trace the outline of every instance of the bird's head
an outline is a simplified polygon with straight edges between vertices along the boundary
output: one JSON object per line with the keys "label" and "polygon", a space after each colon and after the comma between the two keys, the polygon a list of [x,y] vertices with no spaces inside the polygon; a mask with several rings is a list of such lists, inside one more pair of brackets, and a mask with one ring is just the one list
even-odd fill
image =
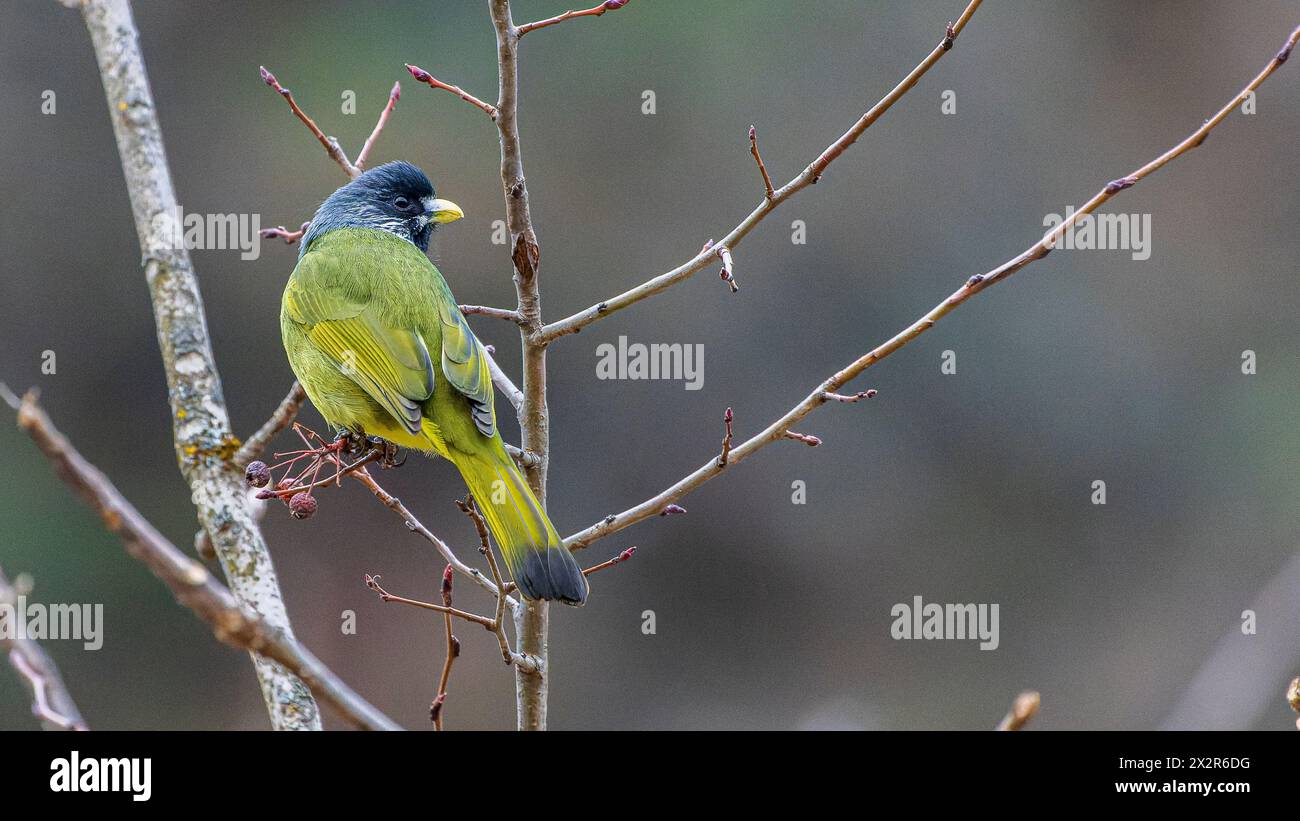
{"label": "bird's head", "polygon": [[385,164],[365,172],[329,196],[318,209],[301,243],[300,256],[315,238],[330,231],[347,227],[371,228],[388,231],[411,242],[423,251],[427,251],[434,225],[455,221],[463,217],[461,209],[451,201],[437,198],[429,180],[419,168],[409,163],[399,161]]}

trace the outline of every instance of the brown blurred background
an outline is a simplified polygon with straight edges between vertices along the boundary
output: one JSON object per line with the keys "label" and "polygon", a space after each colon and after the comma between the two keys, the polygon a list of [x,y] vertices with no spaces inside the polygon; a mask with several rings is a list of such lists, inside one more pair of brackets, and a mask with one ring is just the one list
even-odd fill
{"label": "brown blurred background", "polygon": [[[881,390],[871,403],[826,407],[798,427],[825,445],[776,444],[684,501],[688,515],[647,521],[585,551],[592,563],[638,544],[633,562],[597,576],[586,609],[553,611],[551,721],[553,728],[987,728],[1026,686],[1044,694],[1037,728],[1159,727],[1217,641],[1269,660],[1222,704],[1226,727],[1289,728],[1284,684],[1300,667],[1300,629],[1279,617],[1300,595],[1259,613],[1259,636],[1240,635],[1240,615],[1296,551],[1297,534],[1296,139],[1300,126],[1300,67],[1286,65],[1262,88],[1253,117],[1235,114],[1201,147],[1107,206],[1153,216],[1153,255],[1138,263],[1127,251],[1059,252],[980,297],[853,385]],[[1016,254],[1043,233],[1042,222],[1178,142],[1252,78],[1299,20],[1287,2],[1012,2],[985,3],[948,56],[824,176],[761,225],[735,252],[740,292],[732,296],[712,271],[554,345],[549,359],[552,421],[551,517],[564,535],[650,496],[717,452],[723,408],[735,407],[738,436],[754,434],[829,374],[909,323],[967,278]],[[888,90],[936,43],[963,2],[632,2],[624,11],[535,33],[522,43],[521,131],[542,263],[545,316],[555,320],[678,264],[742,219],[762,195],[745,136],[753,122],[775,182],[784,183]],[[325,130],[355,154],[396,79],[405,93],[373,159],[415,161],[469,216],[443,230],[434,257],[462,302],[512,305],[507,253],[491,242],[492,221],[503,218],[495,128],[473,107],[410,81],[404,61],[494,100],[494,35],[482,2],[380,2],[137,2],[136,12],[179,197],[187,212],[251,212],[295,228],[344,178],[256,72],[267,64]],[[0,5],[0,136],[5,214],[0,223],[0,378],[19,389],[38,384],[51,416],[176,544],[190,545],[196,520],[174,462],[164,380],[128,201],[88,37],[76,12],[33,0]],[[47,641],[92,728],[266,728],[266,717],[247,656],[221,645],[97,524],[6,417],[1,420],[0,565],[36,577],[35,602],[104,602],[105,648]],[[423,729],[441,658],[438,623],[419,611],[379,603],[360,580],[380,572],[393,593],[432,597],[443,564],[357,486],[323,493],[319,514],[305,523],[272,509],[265,526],[297,634],[362,693],[407,727]],[[292,379],[278,339],[279,297],[297,250],[268,242],[253,262],[230,250],[195,253],[232,421],[245,433],[265,419]],[[450,728],[513,727],[513,684],[487,632],[459,625],[464,646],[445,713]],[[1002,645],[891,640],[889,608],[918,594],[930,602],[998,602]],[[623,334],[632,341],[704,344],[706,386],[596,379],[596,347]],[[475,538],[450,501],[465,491],[450,465],[415,458],[383,481],[469,558]],[[0,670],[0,729],[35,727],[12,671]],[[507,322],[472,321],[516,378],[518,341]],[[517,21],[554,15],[572,3],[519,0]],[[461,584],[460,603],[484,610],[487,599]],[[359,635],[341,634],[340,612],[356,611]],[[1258,353],[1258,375],[1241,374],[1242,350]],[[957,352],[957,374],[940,374],[941,351]],[[1108,504],[1090,504],[1093,480],[1107,482]],[[57,375],[40,374],[43,350],[57,352]],[[792,481],[807,482],[807,505],[791,505]],[[791,221],[806,221],[807,245],[791,243]],[[57,92],[57,114],[40,114],[45,89]],[[357,114],[341,114],[341,93],[356,91]],[[657,114],[640,113],[645,89],[656,92]],[[955,91],[957,114],[941,114],[943,91]],[[657,634],[642,635],[644,610],[656,612]]]}

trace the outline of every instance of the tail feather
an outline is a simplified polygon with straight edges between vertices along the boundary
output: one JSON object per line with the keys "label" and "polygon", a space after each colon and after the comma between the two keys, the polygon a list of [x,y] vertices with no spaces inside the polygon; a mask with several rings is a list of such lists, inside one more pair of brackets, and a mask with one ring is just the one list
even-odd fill
{"label": "tail feather", "polygon": [[518,467],[505,451],[499,439],[494,438],[485,450],[475,453],[452,452],[453,461],[460,471],[505,559],[510,572],[523,595],[531,599],[556,600],[573,605],[584,604],[588,590],[587,582],[571,553],[563,544]]}

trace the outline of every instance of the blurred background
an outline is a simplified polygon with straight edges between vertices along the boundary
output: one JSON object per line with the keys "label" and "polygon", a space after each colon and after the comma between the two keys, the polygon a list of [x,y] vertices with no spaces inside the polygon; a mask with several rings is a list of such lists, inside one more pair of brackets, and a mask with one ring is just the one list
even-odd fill
{"label": "blurred background", "polygon": [[[870,403],[827,406],[797,427],[825,445],[775,444],[686,499],[687,515],[650,519],[583,552],[587,564],[637,544],[633,561],[597,576],[585,609],[552,608],[552,728],[990,728],[1022,688],[1042,691],[1038,728],[1291,727],[1282,690],[1300,669],[1299,586],[1285,582],[1298,537],[1296,275],[1300,69],[1287,66],[1261,88],[1254,116],[1233,115],[1198,149],[1106,206],[1152,217],[1152,257],[1134,262],[1129,251],[1058,252],[975,300],[852,385],[881,391]],[[728,405],[742,439],[764,427],[825,377],[913,321],[963,281],[1015,255],[1043,234],[1043,222],[1180,141],[1254,76],[1297,23],[1293,2],[987,2],[947,56],[823,176],[764,222],[734,253],[741,292],[733,296],[712,270],[552,346],[550,514],[563,535],[645,499],[716,454]],[[545,317],[554,321],[675,266],[738,223],[762,198],[745,133],[752,122],[776,184],[792,177],[922,59],[963,2],[633,2],[620,12],[536,32],[522,43],[520,124],[534,218],[541,242]],[[492,222],[503,218],[496,131],[479,110],[409,80],[404,61],[495,100],[494,33],[482,2],[138,2],[135,9],[179,199],[187,213],[252,213],[295,229],[345,177],[257,74],[264,63],[354,156],[397,79],[405,93],[371,161],[413,160],[469,215],[440,233],[434,256],[461,302],[513,306],[507,250],[492,243]],[[20,391],[35,384],[55,422],[176,545],[190,546],[197,521],[173,456],[166,390],[133,222],[91,47],[79,15],[50,1],[0,5],[0,124],[5,202],[0,228],[0,378]],[[94,653],[71,641],[45,641],[92,728],[266,728],[267,718],[247,656],[220,644],[72,497],[8,415],[0,414],[0,566],[35,577],[34,602],[103,602],[106,644]],[[422,612],[376,601],[361,576],[380,572],[392,593],[434,597],[443,563],[357,485],[321,493],[319,514],[302,523],[273,508],[264,524],[298,636],[361,693],[405,726],[423,730],[442,661],[441,622]],[[246,436],[268,416],[293,379],[278,339],[279,298],[298,249],[267,241],[252,262],[227,249],[194,253],[235,431]],[[514,685],[486,631],[458,624],[463,645],[445,712],[448,728],[512,728]],[[893,641],[891,607],[923,600],[1000,604],[1000,648],[982,652],[974,641]],[[381,480],[466,557],[475,559],[473,529],[451,502],[465,490],[451,465],[415,458]],[[686,391],[681,382],[597,380],[596,347],[618,340],[704,345],[704,390]],[[1222,716],[1175,707],[1216,647],[1241,680],[1211,696]],[[36,727],[15,675],[0,669],[0,729]],[[509,323],[475,317],[473,327],[518,380],[518,339]],[[517,23],[563,12],[572,2],[518,1]],[[488,599],[461,583],[458,604],[486,612]],[[1241,611],[1258,607],[1258,636],[1241,635]],[[341,633],[342,611],[356,611],[357,635]],[[44,350],[57,352],[57,374],[40,373]],[[56,91],[57,114],[40,113],[43,91]],[[1107,504],[1091,504],[1093,481],[1106,481]],[[1241,373],[1245,349],[1257,353],[1258,374]],[[957,373],[941,374],[942,351],[956,352]],[[807,244],[792,243],[792,221],[806,223]],[[794,481],[806,482],[807,504],[792,504]],[[656,114],[642,114],[643,91],[655,92]],[[356,114],[341,113],[346,90],[356,92]],[[656,633],[642,634],[645,610],[655,611]]]}

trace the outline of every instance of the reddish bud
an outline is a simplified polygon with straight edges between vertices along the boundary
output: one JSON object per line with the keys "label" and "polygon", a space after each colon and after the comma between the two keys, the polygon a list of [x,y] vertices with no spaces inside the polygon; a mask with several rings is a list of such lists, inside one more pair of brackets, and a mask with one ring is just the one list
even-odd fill
{"label": "reddish bud", "polygon": [[418,67],[410,64],[406,64],[406,68],[412,75],[417,82],[426,82],[430,80],[431,76],[429,73]]}
{"label": "reddish bud", "polygon": [[622,562],[630,559],[635,552],[637,548],[633,546],[626,549],[619,554],[618,561]]}
{"label": "reddish bud", "polygon": [[445,694],[439,694],[431,704],[430,713],[430,720],[436,723],[440,718],[445,700]]}
{"label": "reddish bud", "polygon": [[629,0],[605,0],[604,7],[608,10],[615,10],[624,6]]}
{"label": "reddish bud", "polygon": [[401,89],[400,82],[395,82],[393,87],[390,92],[390,100],[396,101],[400,99]]}
{"label": "reddish bud", "polygon": [[253,461],[246,466],[245,477],[246,481],[251,487],[263,488],[270,482],[271,476],[271,472],[268,466],[262,461]]}
{"label": "reddish bud", "polygon": [[264,66],[260,66],[259,69],[260,76],[263,82],[272,87],[278,86],[278,82],[274,75],[268,70]]}
{"label": "reddish bud", "polygon": [[441,591],[445,606],[450,606],[452,593],[452,582],[453,568],[449,563],[444,571]]}
{"label": "reddish bud", "polygon": [[667,516],[686,513],[686,509],[676,504],[669,504],[662,509],[659,515],[662,516]]}
{"label": "reddish bud", "polygon": [[317,502],[308,492],[301,492],[294,495],[289,502],[290,511],[293,518],[301,520],[309,518],[317,511]]}
{"label": "reddish bud", "polygon": [[459,639],[453,635],[451,638],[451,654],[453,658],[457,658],[460,656],[461,646]]}

